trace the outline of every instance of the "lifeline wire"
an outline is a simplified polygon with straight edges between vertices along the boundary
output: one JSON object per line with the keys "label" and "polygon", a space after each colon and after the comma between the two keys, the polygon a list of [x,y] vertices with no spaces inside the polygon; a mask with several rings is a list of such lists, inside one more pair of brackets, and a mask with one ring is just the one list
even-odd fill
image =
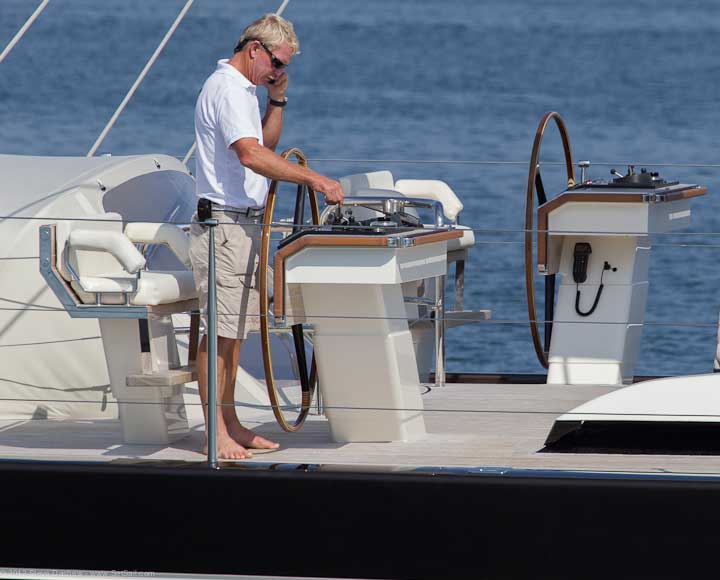
{"label": "lifeline wire", "polygon": [[[500,325],[529,325],[530,319],[500,319],[472,320],[462,317],[445,316],[437,319],[442,321],[451,322],[456,320],[463,321],[467,324]],[[642,324],[646,326],[669,327],[704,328],[717,328],[718,322],[706,322],[681,321],[661,322],[647,321]],[[312,318],[334,320],[407,320],[407,317],[381,317],[338,315],[319,315],[307,314],[299,318]],[[0,307],[0,311],[21,312],[39,312],[66,313],[65,309],[61,307],[49,307],[19,308]],[[555,320],[551,321],[541,320],[534,320],[539,324],[555,323],[560,324],[591,324],[614,325],[626,325],[626,322],[604,322],[569,320]],[[259,318],[263,315],[257,314],[229,313],[218,312],[217,316],[234,316],[248,318]],[[86,305],[90,308],[96,308],[96,305]],[[435,320],[435,318],[424,318],[423,320]],[[105,307],[122,305],[101,305]],[[295,317],[287,317],[291,320]]]}
{"label": "lifeline wire", "polygon": [[[319,163],[347,163],[394,164],[417,164],[440,165],[467,165],[490,166],[521,166],[525,167],[529,164],[529,160],[521,161],[481,160],[426,159],[384,159],[360,158],[356,159],[350,158],[308,158],[308,162]],[[720,163],[673,163],[661,162],[657,163],[649,162],[611,162],[601,161],[592,163],[590,167],[596,166],[611,167],[621,167],[629,165],[644,167],[695,168],[701,168],[720,169]],[[173,155],[178,159],[182,159],[185,164],[194,153],[195,149],[194,144],[185,156]],[[544,166],[564,166],[565,162],[553,161],[547,161],[540,164]]]}
{"label": "lifeline wire", "polygon": [[[437,164],[460,165],[472,165],[527,166],[530,161],[473,160],[429,159],[362,159],[340,158],[308,158],[309,162],[365,163],[419,164]],[[591,166],[597,166],[620,167],[630,165],[636,166],[659,167],[692,168],[720,168],[720,163],[667,163],[615,162],[592,162]],[[565,166],[565,162],[553,161],[540,163],[544,166]]]}
{"label": "lifeline wire", "polygon": [[[467,231],[480,234],[487,233],[514,233],[518,234],[531,233],[550,233],[556,235],[579,235],[587,232],[580,230],[553,230],[514,228],[464,228],[459,231]],[[7,220],[30,220],[51,222],[60,221],[125,223],[146,223],[129,221],[121,219],[109,219],[74,217],[22,216],[11,216],[0,216],[0,221]],[[650,234],[643,232],[623,232],[623,236],[653,237],[660,236],[720,236],[720,232],[661,232]],[[286,230],[291,228],[308,229],[316,229],[320,226],[313,224],[295,224],[287,222],[256,223],[254,226],[260,228],[278,228],[278,230]],[[204,225],[204,222],[194,221],[181,221],[153,220],[152,223],[175,225],[179,227],[193,224]],[[343,229],[352,229],[375,230],[374,226],[336,225],[332,228]],[[456,229],[451,225],[441,227],[432,226],[432,229]],[[615,231],[597,231],[593,234],[615,234]],[[221,225],[234,226],[243,226],[243,224],[230,223]]]}
{"label": "lifeline wire", "polygon": [[[445,409],[421,408],[373,407],[351,406],[333,406],[323,405],[323,409],[342,410],[387,411],[392,412],[402,411],[411,412],[436,413],[500,414],[539,415],[561,415],[571,412],[568,410],[521,410],[499,409],[457,409],[453,408]],[[48,403],[79,403],[102,404],[103,400],[98,400],[38,399],[10,398],[0,398],[1,402]],[[300,408],[300,404],[280,405],[269,405],[242,403],[236,402],[232,404],[218,404],[217,407],[236,407],[260,410],[269,410],[276,408],[293,411]],[[678,414],[656,413],[633,413],[632,416],[655,417],[720,417],[716,414]],[[624,416],[628,413],[614,413],[604,412],[600,413],[584,412],[581,414],[592,416],[596,415],[603,416]],[[167,405],[164,403],[135,401],[122,401],[127,405]],[[184,403],[185,406],[191,406],[195,407],[208,405],[201,403]],[[105,401],[109,404],[120,404],[116,401]]]}
{"label": "lifeline wire", "polygon": [[[689,248],[707,248],[716,249],[720,248],[720,244],[704,244],[682,243],[651,243],[652,247],[666,247]],[[521,241],[501,240],[476,240],[474,245],[522,245],[525,243]],[[40,258],[39,256],[7,256],[5,257],[0,257],[0,261],[25,260],[36,260]]]}

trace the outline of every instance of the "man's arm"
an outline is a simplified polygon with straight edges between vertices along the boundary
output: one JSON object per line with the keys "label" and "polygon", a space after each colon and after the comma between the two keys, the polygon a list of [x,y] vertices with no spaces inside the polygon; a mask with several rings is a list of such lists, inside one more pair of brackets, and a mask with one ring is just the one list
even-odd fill
{"label": "man's arm", "polygon": [[265,146],[272,151],[275,151],[279,140],[282,129],[282,122],[283,108],[274,106],[268,102],[264,116],[262,120],[263,134],[263,139]]}
{"label": "man's arm", "polygon": [[241,164],[255,172],[272,180],[286,181],[298,184],[306,185],[315,191],[323,193],[327,202],[333,203],[341,202],[344,196],[339,182],[324,176],[298,164],[292,163],[284,159],[266,147],[260,145],[257,139],[251,138],[243,138],[234,142],[231,147],[236,153]]}
{"label": "man's arm", "polygon": [[[268,101],[266,108],[265,114],[262,120],[263,134],[263,140],[266,148],[275,151],[281,135],[283,119],[283,107],[272,106]],[[277,101],[284,101],[288,83],[288,77],[285,72],[272,84],[267,84],[268,98]]]}

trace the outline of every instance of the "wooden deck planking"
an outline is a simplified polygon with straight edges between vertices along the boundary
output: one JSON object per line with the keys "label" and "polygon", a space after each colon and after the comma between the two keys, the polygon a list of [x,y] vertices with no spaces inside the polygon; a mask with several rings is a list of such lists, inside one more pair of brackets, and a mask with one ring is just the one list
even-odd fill
{"label": "wooden deck planking", "polygon": [[[324,418],[312,415],[303,429],[296,434],[283,433],[275,423],[269,410],[239,407],[245,425],[279,442],[281,450],[255,453],[254,461],[280,463],[342,464],[364,469],[380,466],[410,468],[422,466],[439,467],[480,467],[621,472],[720,474],[720,456],[642,455],[538,453],[556,417],[581,403],[615,389],[607,386],[496,385],[473,385],[454,384],[433,389],[423,397],[428,435],[420,441],[385,443],[335,443],[330,440],[328,425]],[[139,458],[170,460],[204,461],[204,456],[197,452],[203,441],[202,418],[196,395],[188,395],[186,400],[191,428],[190,436],[169,446],[127,445],[122,443],[119,421],[20,420],[0,422],[0,457],[16,459],[86,460],[103,462]]]}

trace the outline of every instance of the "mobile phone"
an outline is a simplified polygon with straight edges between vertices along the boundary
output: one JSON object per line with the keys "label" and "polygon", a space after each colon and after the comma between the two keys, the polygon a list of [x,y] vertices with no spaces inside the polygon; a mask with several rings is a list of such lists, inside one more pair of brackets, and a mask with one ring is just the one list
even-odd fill
{"label": "mobile phone", "polygon": [[211,202],[208,198],[199,198],[198,202],[197,211],[198,221],[203,222],[211,218],[212,215]]}

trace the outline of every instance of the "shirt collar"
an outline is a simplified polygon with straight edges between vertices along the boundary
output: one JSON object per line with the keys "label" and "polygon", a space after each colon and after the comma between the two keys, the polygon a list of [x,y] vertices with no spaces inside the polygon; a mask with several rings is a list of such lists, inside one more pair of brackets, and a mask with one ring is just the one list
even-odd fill
{"label": "shirt collar", "polygon": [[244,75],[229,63],[229,59],[222,59],[218,61],[216,70],[229,75],[236,79],[242,86],[255,95],[256,85],[252,84]]}

